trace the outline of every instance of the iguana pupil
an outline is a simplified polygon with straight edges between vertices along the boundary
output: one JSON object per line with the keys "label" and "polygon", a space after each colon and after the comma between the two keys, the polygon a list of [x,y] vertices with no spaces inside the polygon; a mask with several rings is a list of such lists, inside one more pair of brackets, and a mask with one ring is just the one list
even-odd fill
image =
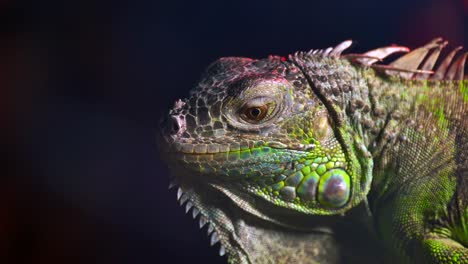
{"label": "iguana pupil", "polygon": [[253,107],[250,111],[251,115],[254,119],[257,119],[260,115],[262,112],[259,108],[255,107],[254,109]]}

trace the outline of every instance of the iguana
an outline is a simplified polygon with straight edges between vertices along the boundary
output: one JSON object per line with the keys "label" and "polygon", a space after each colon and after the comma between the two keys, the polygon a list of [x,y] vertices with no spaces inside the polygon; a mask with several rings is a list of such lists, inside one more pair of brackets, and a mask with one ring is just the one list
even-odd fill
{"label": "iguana", "polygon": [[[202,228],[207,222],[212,245],[220,241],[219,255],[227,254],[229,263],[363,263],[398,259],[398,263],[468,263],[468,84],[464,77],[464,67],[468,52],[456,57],[461,47],[456,48],[439,61],[438,57],[448,42],[438,38],[412,51],[405,47],[392,45],[361,53],[342,53],[353,44],[350,39],[328,49],[297,52],[286,57],[273,56],[263,59],[232,57],[221,58],[210,65],[188,99],[177,100],[162,126],[163,154],[175,176],[172,186],[178,185],[177,197],[199,222]],[[395,53],[408,53],[389,63],[384,62]]]}

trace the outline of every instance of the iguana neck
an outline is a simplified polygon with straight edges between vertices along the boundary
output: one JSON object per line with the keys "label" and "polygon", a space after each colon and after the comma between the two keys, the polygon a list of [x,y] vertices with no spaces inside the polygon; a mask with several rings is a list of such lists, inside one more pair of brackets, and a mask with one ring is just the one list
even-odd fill
{"label": "iguana neck", "polygon": [[[364,69],[359,72],[366,84],[367,92],[366,96],[362,96],[362,104],[358,101],[350,102],[351,107],[348,116],[355,127],[359,132],[367,148],[375,159],[382,155],[385,150],[399,140],[405,140],[399,133],[407,124],[407,117],[414,108],[417,96],[417,85],[411,88],[411,81],[405,80],[398,77],[392,78],[379,76],[374,70],[368,69]],[[365,105],[358,111],[353,111],[358,105]],[[413,89],[413,93],[407,91]]]}
{"label": "iguana neck", "polygon": [[[466,81],[408,80],[400,77],[384,76],[371,69],[358,69],[357,73],[362,76],[367,85],[368,95],[362,99],[364,103],[370,105],[370,111],[365,116],[361,113],[348,114],[348,118],[355,124],[355,130],[359,132],[372,156],[374,166],[373,173],[372,191],[369,196],[371,207],[375,207],[378,198],[388,192],[387,186],[395,186],[399,184],[394,174],[401,164],[397,164],[401,149],[414,148],[413,143],[418,140],[427,140],[427,151],[431,152],[430,155],[437,155],[435,151],[443,150],[440,154],[445,158],[447,167],[454,158],[455,152],[454,139],[457,133],[464,130],[464,116],[462,111],[466,106]],[[414,163],[426,168],[432,166],[424,155],[406,157]],[[428,149],[436,144],[433,153]],[[399,171],[401,177],[408,172]]]}

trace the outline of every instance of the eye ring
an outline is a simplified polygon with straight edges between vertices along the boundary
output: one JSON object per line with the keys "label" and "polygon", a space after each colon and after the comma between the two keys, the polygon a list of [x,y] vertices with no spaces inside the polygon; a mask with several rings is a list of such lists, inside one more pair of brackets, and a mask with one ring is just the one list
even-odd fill
{"label": "eye ring", "polygon": [[[291,91],[293,88],[288,81],[280,79],[268,80],[261,79],[253,81],[249,83],[243,81],[242,85],[249,85],[245,88],[233,89],[231,94],[226,97],[222,106],[223,116],[232,128],[238,130],[256,132],[262,131],[262,133],[268,131],[268,128],[271,128],[275,121],[282,121],[281,112],[289,111],[292,101],[292,95]],[[259,108],[260,114],[255,111],[254,108]]]}

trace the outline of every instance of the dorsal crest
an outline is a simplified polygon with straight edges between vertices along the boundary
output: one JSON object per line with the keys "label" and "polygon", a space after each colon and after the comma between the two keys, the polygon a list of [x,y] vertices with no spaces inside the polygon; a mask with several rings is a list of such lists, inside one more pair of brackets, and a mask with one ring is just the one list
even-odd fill
{"label": "dorsal crest", "polygon": [[[407,79],[451,80],[461,80],[466,79],[465,71],[465,67],[468,51],[456,57],[458,51],[463,50],[461,46],[456,47],[442,59],[439,60],[441,52],[449,43],[441,38],[436,38],[423,46],[415,49],[411,51],[408,47],[394,45],[382,47],[362,53],[351,53],[342,55],[342,53],[352,45],[352,40],[346,40],[332,48],[332,47],[322,50],[312,50],[306,53],[308,55],[316,55],[326,57],[339,58],[339,57],[347,59],[351,62],[360,65],[369,67],[388,75],[395,75]],[[388,64],[383,64],[382,61],[392,55],[398,53],[407,53]],[[438,63],[438,67],[434,66]]]}

